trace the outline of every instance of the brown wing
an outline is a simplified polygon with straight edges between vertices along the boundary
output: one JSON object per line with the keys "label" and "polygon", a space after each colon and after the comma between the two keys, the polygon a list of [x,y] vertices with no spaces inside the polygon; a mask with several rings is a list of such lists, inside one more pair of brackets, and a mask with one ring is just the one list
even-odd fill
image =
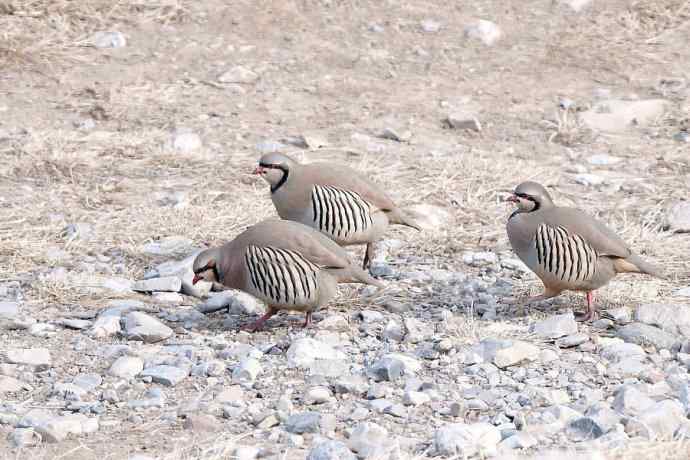
{"label": "brown wing", "polygon": [[581,236],[600,255],[605,255],[626,258],[632,253],[626,243],[616,234],[603,223],[591,216],[577,209],[573,208],[558,207],[544,212],[544,222],[555,227],[560,226],[565,228],[569,233]]}
{"label": "brown wing", "polygon": [[297,252],[309,261],[321,267],[344,268],[350,266],[351,262],[346,252],[334,242],[324,235],[317,231],[300,223],[284,220],[268,220],[259,223],[248,229],[235,240],[237,246],[245,247],[250,244],[258,246],[270,246]]}
{"label": "brown wing", "polygon": [[374,183],[357,171],[346,166],[340,165],[335,166],[327,163],[314,163],[303,166],[303,175],[312,183],[320,185],[327,185],[346,190],[352,191],[358,194],[369,203],[380,210],[387,211],[394,210],[396,206],[392,199]]}

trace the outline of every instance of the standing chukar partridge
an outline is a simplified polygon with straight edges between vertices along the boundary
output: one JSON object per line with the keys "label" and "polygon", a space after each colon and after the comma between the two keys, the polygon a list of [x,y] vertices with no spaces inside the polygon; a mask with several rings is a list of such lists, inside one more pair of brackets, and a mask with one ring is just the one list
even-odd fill
{"label": "standing chukar partridge", "polygon": [[364,269],[369,268],[374,252],[374,243],[381,239],[389,224],[399,224],[421,230],[417,223],[408,216],[376,185],[356,171],[346,166],[321,163],[303,165],[280,153],[270,153],[262,156],[254,173],[262,176],[270,185],[272,202],[281,218],[302,223],[323,233],[341,246],[367,244],[363,264]]}
{"label": "standing chukar partridge", "polygon": [[593,302],[593,291],[605,285],[618,273],[641,273],[663,278],[658,269],[632,252],[623,240],[601,222],[577,209],[555,206],[547,190],[536,182],[523,182],[514,191],[509,200],[516,203],[517,208],[508,219],[507,232],[511,246],[520,258],[543,282],[546,291],[541,295],[529,298],[525,304],[557,296],[564,290],[586,291],[587,295],[587,313],[579,319],[583,321],[590,321],[595,313]]}
{"label": "standing chukar partridge", "polygon": [[246,329],[253,330],[259,329],[265,321],[280,310],[293,310],[306,312],[305,328],[310,324],[313,311],[325,305],[335,296],[337,283],[364,283],[382,288],[382,284],[356,265],[351,262],[346,251],[322,234],[302,224],[283,220],[267,220],[250,227],[230,242],[220,247],[205,250],[198,255],[193,264],[194,277],[193,283],[203,280],[220,283],[227,287],[244,291],[264,301],[268,306],[266,314]]}

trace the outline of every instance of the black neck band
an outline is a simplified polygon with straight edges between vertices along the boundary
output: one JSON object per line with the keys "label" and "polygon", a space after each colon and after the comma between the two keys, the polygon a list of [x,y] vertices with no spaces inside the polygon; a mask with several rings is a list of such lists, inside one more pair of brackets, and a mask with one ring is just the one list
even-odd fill
{"label": "black neck band", "polygon": [[271,193],[275,192],[287,181],[289,174],[289,168],[284,165],[280,165],[268,164],[260,163],[259,166],[263,168],[272,169],[277,169],[283,172],[283,175],[279,182],[273,186],[271,186]]}

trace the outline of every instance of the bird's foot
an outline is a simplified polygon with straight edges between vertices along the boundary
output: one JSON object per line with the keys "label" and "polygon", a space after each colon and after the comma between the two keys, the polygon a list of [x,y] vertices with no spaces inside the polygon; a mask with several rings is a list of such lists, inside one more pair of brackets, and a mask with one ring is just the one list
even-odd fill
{"label": "bird's foot", "polygon": [[590,322],[597,318],[598,314],[594,311],[587,311],[583,314],[579,314],[575,315],[575,320],[578,322]]}
{"label": "bird's foot", "polygon": [[268,319],[275,315],[275,311],[269,309],[263,316],[254,322],[247,325],[241,327],[240,330],[251,332],[256,332],[263,329],[264,325]]}

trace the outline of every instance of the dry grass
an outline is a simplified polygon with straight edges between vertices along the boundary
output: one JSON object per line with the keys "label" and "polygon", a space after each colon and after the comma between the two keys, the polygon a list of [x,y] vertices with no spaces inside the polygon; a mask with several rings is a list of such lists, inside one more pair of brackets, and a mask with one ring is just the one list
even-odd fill
{"label": "dry grass", "polygon": [[[637,251],[664,265],[671,275],[667,281],[628,276],[611,283],[598,297],[603,307],[675,300],[670,293],[690,282],[690,237],[663,231],[663,214],[672,201],[688,198],[690,169],[687,148],[668,139],[688,119],[687,94],[658,82],[665,77],[689,78],[685,37],[690,19],[686,0],[596,2],[593,10],[580,16],[555,14],[553,21],[512,12],[499,1],[441,9],[435,2],[402,6],[393,13],[376,2],[293,2],[264,12],[263,4],[177,1],[179,0],[0,1],[0,97],[0,167],[0,280],[19,279],[24,283],[28,310],[98,307],[117,294],[95,288],[109,275],[135,279],[161,260],[142,255],[141,245],[164,236],[183,235],[198,245],[224,242],[258,220],[274,215],[265,183],[249,174],[257,158],[256,142],[316,130],[328,136],[333,148],[293,152],[304,161],[331,160],[348,164],[372,176],[402,205],[428,203],[450,210],[451,220],[442,228],[421,234],[394,228],[389,235],[406,241],[395,262],[416,261],[426,267],[472,272],[460,261],[463,250],[490,250],[510,255],[504,228],[509,208],[502,200],[504,192],[523,180],[536,179],[549,185],[558,203],[578,206],[606,221]],[[586,103],[595,87],[612,86],[617,94],[668,97],[673,107],[657,125],[612,139],[583,132],[570,111],[558,111],[551,124],[539,122],[552,115],[558,95]],[[410,286],[403,283],[383,298],[361,299],[355,289],[346,289],[334,308],[353,309],[394,299],[418,306],[453,304],[453,293],[436,286]],[[506,29],[506,43],[487,49],[459,42],[455,32],[470,18],[486,15],[485,6]],[[203,83],[231,64],[243,63],[267,68],[260,82],[237,93]],[[575,183],[573,170],[591,154],[606,152],[624,159],[618,166],[587,168],[606,177],[608,185],[589,189]],[[440,121],[451,108],[476,106],[484,128],[480,134],[444,130]],[[354,133],[373,135],[381,124],[408,128],[415,134],[410,145],[371,138],[385,150],[373,153],[350,136]],[[179,448],[165,459],[225,457],[237,439],[230,437]],[[173,152],[167,144],[175,126],[190,126],[205,139],[202,151],[188,156]],[[88,43],[94,31],[119,29],[138,38],[123,50],[94,50]],[[457,339],[470,342],[494,331],[471,316],[458,315]],[[104,256],[124,262],[120,273],[87,273],[81,263],[87,256]],[[688,449],[686,444],[665,443],[639,447],[634,453],[669,458]],[[444,35],[420,35],[418,21],[444,10]],[[87,222],[93,226],[93,240],[68,240],[62,235],[66,223]],[[516,296],[541,289],[536,279],[515,279]],[[185,193],[187,205],[178,209],[162,203],[166,192]],[[72,122],[86,117],[96,119],[97,127],[90,131],[75,129]],[[99,452],[92,443],[66,454],[63,458],[87,458],[86,451]],[[568,295],[555,302],[558,307],[583,305],[580,295]],[[385,24],[387,36],[366,32],[373,18]],[[518,6],[521,11],[542,10],[543,1]],[[57,261],[50,256],[54,248],[65,252]],[[611,458],[626,458],[627,452],[613,452]],[[64,267],[64,279],[50,270]],[[382,49],[389,55],[382,59],[374,51]],[[171,37],[160,44],[150,37]],[[178,49],[175,33],[185,38]]]}

